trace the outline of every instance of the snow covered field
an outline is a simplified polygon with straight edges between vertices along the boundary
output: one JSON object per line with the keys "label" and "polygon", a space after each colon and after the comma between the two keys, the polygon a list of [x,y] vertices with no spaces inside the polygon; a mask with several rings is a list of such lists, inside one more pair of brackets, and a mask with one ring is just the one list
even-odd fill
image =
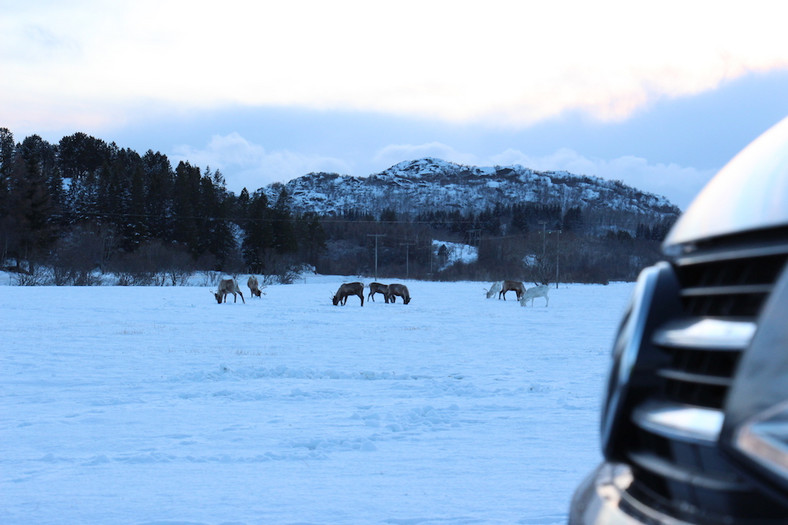
{"label": "snow covered field", "polygon": [[355,296],[344,307],[331,305],[330,297],[344,278],[314,275],[295,284],[269,286],[263,299],[249,299],[243,277],[246,304],[217,304],[205,287],[0,287],[0,524],[268,524],[564,524],[573,489],[601,458],[596,430],[612,340],[633,285],[563,285],[550,291],[549,308],[540,297],[533,307],[483,297],[484,282],[443,283],[408,281],[412,304],[385,305],[381,296],[361,308]]}

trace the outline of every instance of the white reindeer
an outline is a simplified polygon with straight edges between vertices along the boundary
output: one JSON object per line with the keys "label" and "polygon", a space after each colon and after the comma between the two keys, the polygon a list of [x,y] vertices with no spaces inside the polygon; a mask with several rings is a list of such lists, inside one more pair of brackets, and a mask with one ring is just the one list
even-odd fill
{"label": "white reindeer", "polygon": [[532,288],[526,289],[521,298],[520,301],[521,306],[526,306],[529,299],[531,300],[531,306],[533,306],[533,302],[536,297],[544,297],[546,301],[546,308],[549,303],[548,291],[549,293],[549,285],[539,285]]}
{"label": "white reindeer", "polygon": [[486,294],[486,298],[489,299],[495,297],[501,290],[503,285],[503,281],[497,281],[492,284],[489,290],[485,289]]}
{"label": "white reindeer", "polygon": [[237,302],[237,298],[236,294],[240,295],[243,303],[245,304],[245,300],[236,280],[231,278],[227,278],[220,281],[217,292],[212,292],[219,304],[226,301],[226,296],[231,293],[234,295],[234,302]]}

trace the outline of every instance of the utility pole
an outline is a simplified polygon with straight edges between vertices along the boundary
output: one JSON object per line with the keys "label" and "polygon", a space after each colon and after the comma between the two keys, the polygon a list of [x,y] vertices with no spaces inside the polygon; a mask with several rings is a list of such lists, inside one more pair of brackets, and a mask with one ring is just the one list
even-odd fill
{"label": "utility pole", "polygon": [[552,230],[547,233],[557,233],[556,254],[556,275],[555,277],[556,289],[558,289],[559,269],[559,264],[560,242],[560,235],[562,232],[562,230]]}
{"label": "utility pole", "polygon": [[543,227],[543,259],[546,254],[546,221],[538,221],[538,224],[541,224]]}
{"label": "utility pole", "polygon": [[399,244],[402,246],[402,245],[406,246],[406,278],[409,278],[409,248],[411,245],[415,245],[415,242],[409,241],[407,241]]}
{"label": "utility pole", "polygon": [[430,241],[428,248],[429,257],[430,265],[430,269],[429,273],[430,277],[432,277],[433,271],[433,242],[434,242],[431,238]]}
{"label": "utility pole", "polygon": [[377,280],[378,262],[378,238],[387,236],[385,234],[367,234],[368,237],[375,237],[375,252],[374,275],[374,279]]}

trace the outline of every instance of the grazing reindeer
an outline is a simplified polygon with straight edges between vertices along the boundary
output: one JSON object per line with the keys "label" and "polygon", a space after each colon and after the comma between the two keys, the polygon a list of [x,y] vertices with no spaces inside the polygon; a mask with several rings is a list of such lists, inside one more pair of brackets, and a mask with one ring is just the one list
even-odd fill
{"label": "grazing reindeer", "polygon": [[489,290],[485,289],[487,299],[492,298],[501,291],[503,283],[502,281],[497,281],[492,284]]}
{"label": "grazing reindeer", "polygon": [[511,291],[515,292],[518,300],[520,300],[525,291],[525,288],[522,282],[516,281],[504,280],[502,286],[502,288],[498,295],[499,300],[502,295],[505,301],[506,292]]}
{"label": "grazing reindeer", "polygon": [[526,306],[528,299],[532,300],[531,301],[531,305],[533,306],[533,302],[536,297],[544,297],[546,301],[546,308],[549,303],[548,291],[549,293],[549,286],[542,284],[526,290],[520,300],[521,306]]}
{"label": "grazing reindeer", "polygon": [[234,295],[234,303],[237,302],[237,298],[236,294],[240,295],[243,303],[245,304],[245,301],[236,280],[234,279],[222,279],[219,284],[218,291],[213,293],[218,303],[220,304],[224,301],[226,304],[226,296],[231,293]]}
{"label": "grazing reindeer", "polygon": [[404,304],[408,305],[411,299],[408,289],[405,285],[401,284],[388,284],[388,290],[386,294],[387,302],[396,303],[396,296],[402,297]]}
{"label": "grazing reindeer", "polygon": [[364,301],[364,297],[363,293],[364,289],[364,284],[360,282],[354,282],[350,283],[345,283],[341,285],[337,291],[332,297],[332,302],[334,306],[340,304],[345,305],[347,301],[348,296],[355,295],[359,297],[361,302],[361,306],[363,307]]}
{"label": "grazing reindeer", "polygon": [[247,286],[250,288],[251,296],[261,298],[261,295],[265,293],[259,288],[258,279],[254,276],[250,276],[247,282]]}
{"label": "grazing reindeer", "polygon": [[369,283],[369,290],[368,299],[371,299],[374,303],[374,294],[378,293],[382,294],[386,303],[388,303],[388,298],[387,294],[388,290],[388,285],[376,282]]}

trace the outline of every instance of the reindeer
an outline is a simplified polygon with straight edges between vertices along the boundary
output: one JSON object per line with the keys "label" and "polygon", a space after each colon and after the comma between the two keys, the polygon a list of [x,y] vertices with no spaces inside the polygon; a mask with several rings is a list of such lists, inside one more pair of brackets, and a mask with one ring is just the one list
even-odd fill
{"label": "reindeer", "polygon": [[493,283],[489,289],[485,289],[486,297],[487,299],[492,298],[498,293],[502,290],[503,281],[498,281]]}
{"label": "reindeer", "polygon": [[234,295],[234,303],[237,302],[237,298],[236,294],[240,295],[243,303],[245,304],[245,300],[236,280],[231,278],[226,279],[222,279],[219,284],[218,291],[213,293],[218,303],[226,302],[226,296],[231,293]]}
{"label": "reindeer", "polygon": [[250,288],[251,296],[261,298],[261,295],[265,293],[259,288],[258,279],[254,276],[250,276],[247,282],[247,286]]}
{"label": "reindeer", "polygon": [[502,286],[502,288],[498,295],[499,300],[502,295],[505,301],[506,292],[511,291],[515,291],[518,301],[521,298],[525,291],[525,288],[522,282],[518,281],[504,280]]}
{"label": "reindeer", "polygon": [[544,297],[546,301],[546,308],[549,303],[548,291],[549,293],[549,285],[542,284],[526,290],[522,296],[520,300],[521,306],[526,306],[529,298],[531,302],[532,307],[535,297]]}
{"label": "reindeer", "polygon": [[359,297],[361,302],[361,306],[363,307],[364,301],[364,297],[363,293],[364,289],[364,284],[361,282],[354,282],[350,283],[343,283],[332,297],[332,302],[334,306],[340,304],[345,305],[347,301],[348,296],[355,295]]}
{"label": "reindeer", "polygon": [[411,299],[408,289],[404,284],[394,284],[388,285],[388,289],[386,294],[387,302],[396,303],[396,296],[402,297],[404,304],[408,305]]}
{"label": "reindeer", "polygon": [[374,303],[374,295],[377,293],[384,295],[384,299],[387,304],[388,302],[388,298],[387,294],[388,290],[388,285],[376,282],[369,283],[369,290],[368,299],[371,299]]}

